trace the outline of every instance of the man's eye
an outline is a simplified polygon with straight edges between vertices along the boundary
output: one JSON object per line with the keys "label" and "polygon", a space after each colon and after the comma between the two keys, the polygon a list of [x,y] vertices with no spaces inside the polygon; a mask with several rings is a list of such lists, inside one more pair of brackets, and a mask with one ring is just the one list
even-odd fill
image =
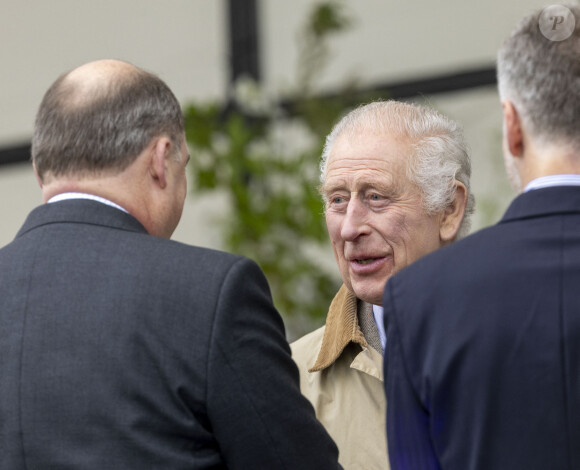
{"label": "man's eye", "polygon": [[328,199],[328,207],[336,210],[343,209],[348,203],[347,198],[343,195],[333,195],[335,196],[330,196]]}
{"label": "man's eye", "polygon": [[367,197],[367,202],[371,207],[376,209],[380,209],[384,208],[389,205],[390,201],[389,198],[382,194],[378,193],[369,193]]}

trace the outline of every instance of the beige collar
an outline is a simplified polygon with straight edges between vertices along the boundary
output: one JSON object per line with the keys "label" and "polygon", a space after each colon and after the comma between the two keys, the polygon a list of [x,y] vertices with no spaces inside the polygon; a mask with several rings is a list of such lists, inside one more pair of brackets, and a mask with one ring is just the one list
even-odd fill
{"label": "beige collar", "polygon": [[326,368],[333,364],[341,354],[346,346],[351,342],[356,343],[363,347],[368,347],[368,344],[359,326],[357,318],[357,298],[344,284],[334,298],[330,306],[326,321],[325,329],[320,350],[315,363],[309,372],[315,372]]}

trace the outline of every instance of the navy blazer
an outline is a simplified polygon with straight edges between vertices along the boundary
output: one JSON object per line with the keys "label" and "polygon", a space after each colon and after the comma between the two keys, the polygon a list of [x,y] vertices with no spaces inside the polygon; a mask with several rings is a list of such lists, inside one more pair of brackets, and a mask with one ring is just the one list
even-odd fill
{"label": "navy blazer", "polygon": [[516,197],[500,223],[423,258],[392,278],[387,284],[384,299],[387,348],[385,360],[388,446],[392,469],[497,470],[576,470],[580,468],[580,187],[557,187],[530,191]]}
{"label": "navy blazer", "polygon": [[267,282],[257,264],[245,258],[150,236],[138,221],[126,213],[92,200],[69,200],[40,206],[30,214],[15,240],[0,251],[0,468],[4,470],[63,469],[103,470],[108,469],[338,469],[336,447],[316,419],[311,405],[300,395],[298,373],[286,341],[282,319],[272,305]]}

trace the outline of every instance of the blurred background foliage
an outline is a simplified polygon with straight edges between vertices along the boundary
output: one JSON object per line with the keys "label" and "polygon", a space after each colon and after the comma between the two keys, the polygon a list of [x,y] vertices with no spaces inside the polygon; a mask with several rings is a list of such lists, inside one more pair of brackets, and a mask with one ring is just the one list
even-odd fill
{"label": "blurred background foliage", "polygon": [[261,266],[270,284],[275,305],[285,318],[289,339],[293,339],[322,324],[330,303],[341,283],[337,268],[323,259],[331,258],[321,199],[318,192],[319,180],[319,161],[325,138],[334,123],[355,104],[377,98],[356,93],[356,81],[351,80],[330,96],[318,96],[314,91],[317,80],[330,59],[329,38],[352,28],[353,19],[339,0],[315,3],[298,37],[298,70],[294,91],[280,96],[267,95],[257,82],[245,77],[236,80],[229,103],[191,103],[185,108],[187,138],[192,154],[193,192],[199,194],[213,192],[227,198],[229,209],[221,221],[222,245],[225,250],[252,258]]}

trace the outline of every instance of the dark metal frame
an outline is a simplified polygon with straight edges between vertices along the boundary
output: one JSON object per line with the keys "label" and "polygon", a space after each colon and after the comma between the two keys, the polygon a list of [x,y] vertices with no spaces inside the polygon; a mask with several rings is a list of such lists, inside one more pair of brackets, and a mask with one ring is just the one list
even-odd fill
{"label": "dark metal frame", "polygon": [[261,80],[260,65],[259,35],[258,26],[259,22],[257,4],[257,0],[228,0],[229,30],[229,47],[230,83],[232,83],[241,76],[247,75],[257,81]]}
{"label": "dark metal frame", "polygon": [[6,164],[19,163],[25,162],[30,160],[30,144],[15,145],[17,146],[8,147],[0,149],[0,165]]}

